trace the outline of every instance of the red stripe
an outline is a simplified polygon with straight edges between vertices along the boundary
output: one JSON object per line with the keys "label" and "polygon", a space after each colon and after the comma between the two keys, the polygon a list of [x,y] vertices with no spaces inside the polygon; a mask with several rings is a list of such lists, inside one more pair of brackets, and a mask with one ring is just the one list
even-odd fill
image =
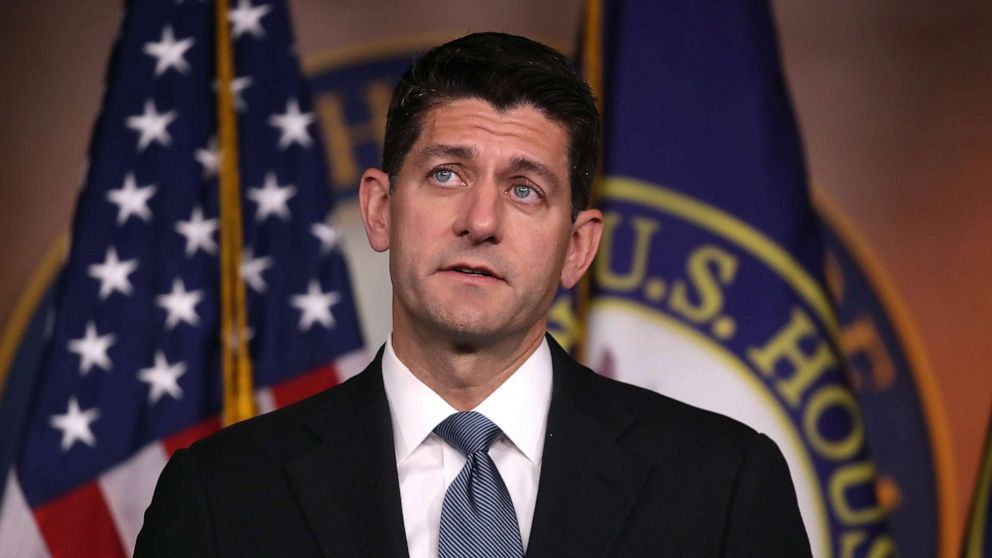
{"label": "red stripe", "polygon": [[44,539],[53,558],[88,556],[97,556],[110,558],[127,556],[108,507],[98,486],[94,481],[76,489],[53,501],[34,509],[34,516]]}
{"label": "red stripe", "polygon": [[[76,489],[55,500],[33,510],[36,521],[53,558],[84,556],[97,556],[111,558],[127,556],[109,509],[101,491],[94,481]],[[271,388],[276,405],[282,407],[338,384],[335,365],[329,364],[291,379]],[[177,450],[188,446],[198,440],[220,430],[220,420],[216,417],[211,417],[161,441],[169,457]]]}
{"label": "red stripe", "polygon": [[220,430],[220,421],[218,417],[212,417],[168,437],[163,439],[162,442],[169,457],[177,450],[187,447],[196,441]]}
{"label": "red stripe", "polygon": [[273,398],[277,407],[283,407],[338,384],[336,368],[333,364],[328,364],[272,387]]}

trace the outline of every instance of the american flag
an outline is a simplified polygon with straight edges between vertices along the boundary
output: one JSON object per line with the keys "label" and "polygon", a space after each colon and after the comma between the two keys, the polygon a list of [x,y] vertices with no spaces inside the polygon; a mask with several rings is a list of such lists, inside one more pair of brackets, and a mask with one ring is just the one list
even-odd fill
{"label": "american flag", "polygon": [[[107,88],[90,147],[90,161],[73,224],[70,252],[59,279],[48,341],[29,407],[23,444],[6,479],[0,515],[0,556],[129,556],[159,473],[172,452],[219,428],[222,394],[220,358],[225,341],[220,333],[218,159],[214,4],[195,0],[136,0],[128,2],[107,75]],[[279,0],[233,0],[227,14],[235,62],[231,89],[236,102],[244,239],[241,274],[247,288],[248,331],[257,406],[260,412],[282,406],[356,373],[366,361],[347,270],[331,218],[333,206],[322,142],[292,39],[286,6]]]}

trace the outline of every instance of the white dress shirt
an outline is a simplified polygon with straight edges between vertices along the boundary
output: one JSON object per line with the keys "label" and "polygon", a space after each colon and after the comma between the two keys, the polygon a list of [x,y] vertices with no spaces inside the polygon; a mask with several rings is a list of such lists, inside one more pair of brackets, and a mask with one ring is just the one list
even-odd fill
{"label": "white dress shirt", "polygon": [[[457,476],[465,464],[465,457],[431,432],[440,422],[457,411],[415,376],[396,356],[390,339],[386,344],[382,362],[383,381],[391,415],[404,522],[410,558],[437,558],[442,503],[448,486]],[[525,552],[527,547],[535,508],[552,385],[552,367],[550,350],[545,339],[535,352],[499,387],[474,410],[486,416],[501,429],[503,434],[494,441],[489,452],[505,483],[514,506]]]}

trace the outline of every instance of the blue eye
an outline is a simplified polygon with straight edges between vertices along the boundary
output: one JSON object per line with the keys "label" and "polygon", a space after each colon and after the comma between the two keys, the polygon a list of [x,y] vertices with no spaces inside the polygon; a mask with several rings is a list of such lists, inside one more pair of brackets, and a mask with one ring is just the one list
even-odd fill
{"label": "blue eye", "polygon": [[446,183],[450,181],[454,175],[453,171],[446,169],[439,169],[434,172],[434,178],[440,183]]}
{"label": "blue eye", "polygon": [[514,196],[520,199],[525,199],[529,197],[533,192],[533,188],[529,186],[525,185],[513,185],[512,191]]}

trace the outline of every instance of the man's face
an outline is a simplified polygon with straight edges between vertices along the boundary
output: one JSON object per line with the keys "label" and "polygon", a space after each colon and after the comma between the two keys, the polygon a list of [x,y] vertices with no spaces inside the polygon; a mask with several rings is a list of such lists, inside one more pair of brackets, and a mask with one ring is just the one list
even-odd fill
{"label": "man's face", "polygon": [[420,136],[407,155],[389,194],[388,179],[380,171],[368,170],[363,178],[361,200],[370,242],[376,250],[390,249],[390,270],[393,287],[393,332],[439,335],[456,342],[476,343],[516,336],[542,335],[546,326],[546,314],[559,283],[572,287],[586,269],[598,243],[601,219],[599,211],[582,211],[573,223],[571,216],[567,149],[568,139],[565,129],[529,105],[501,114],[483,100],[465,99],[438,105],[426,114]]}

